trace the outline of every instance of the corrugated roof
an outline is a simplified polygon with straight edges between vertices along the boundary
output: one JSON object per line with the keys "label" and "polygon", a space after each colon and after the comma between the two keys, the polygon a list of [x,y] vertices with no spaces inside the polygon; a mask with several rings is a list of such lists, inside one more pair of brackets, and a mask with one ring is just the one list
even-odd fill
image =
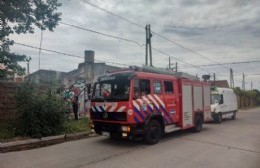
{"label": "corrugated roof", "polygon": [[213,82],[215,81],[211,81],[211,86],[215,86],[225,88],[229,88],[229,85],[227,80],[216,80],[218,81]]}

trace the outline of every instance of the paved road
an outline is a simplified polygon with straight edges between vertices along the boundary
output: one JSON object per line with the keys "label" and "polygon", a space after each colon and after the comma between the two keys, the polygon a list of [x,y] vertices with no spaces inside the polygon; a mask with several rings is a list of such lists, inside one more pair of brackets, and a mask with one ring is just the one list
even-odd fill
{"label": "paved road", "polygon": [[94,167],[113,168],[122,168],[126,167],[137,168],[186,168],[190,167],[195,168],[260,168],[260,108],[246,111],[241,111],[238,115],[235,121],[229,120],[225,121],[221,124],[205,124],[202,132],[198,133],[193,133],[188,131],[169,134],[163,137],[161,141],[157,144],[152,146],[146,145],[140,142],[118,141],[112,141],[105,137],[98,137],[69,142],[61,144],[33,150],[0,154],[0,168],[43,168],[47,167],[52,168],[90,168]]}

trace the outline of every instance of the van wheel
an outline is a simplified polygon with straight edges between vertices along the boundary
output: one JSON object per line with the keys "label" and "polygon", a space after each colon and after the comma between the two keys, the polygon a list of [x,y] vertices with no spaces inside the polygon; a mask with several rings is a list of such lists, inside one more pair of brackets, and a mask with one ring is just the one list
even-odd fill
{"label": "van wheel", "polygon": [[147,130],[145,132],[144,139],[145,143],[150,144],[150,145],[158,143],[159,139],[160,141],[161,135],[161,126],[159,122],[155,120],[152,120],[152,122],[151,120],[147,126]]}
{"label": "van wheel", "polygon": [[221,123],[222,121],[222,117],[221,113],[217,113],[215,117],[215,122],[217,123]]}
{"label": "van wheel", "polygon": [[236,118],[236,111],[234,111],[233,114],[234,115],[230,118],[233,120],[237,119]]}
{"label": "van wheel", "polygon": [[200,132],[202,130],[202,126],[203,122],[202,117],[201,115],[196,115],[195,120],[195,126],[193,130],[195,132]]}

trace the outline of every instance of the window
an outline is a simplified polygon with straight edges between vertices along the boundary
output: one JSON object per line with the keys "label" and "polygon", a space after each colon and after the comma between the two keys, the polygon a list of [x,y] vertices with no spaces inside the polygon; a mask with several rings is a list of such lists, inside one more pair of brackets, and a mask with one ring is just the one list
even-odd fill
{"label": "window", "polygon": [[221,99],[221,96],[218,94],[211,94],[211,104],[219,103]]}
{"label": "window", "polygon": [[153,84],[154,94],[161,94],[162,92],[162,86],[161,81],[154,81]]}
{"label": "window", "polygon": [[111,84],[107,83],[101,83],[103,84],[98,83],[96,86],[95,97],[109,97],[111,92]]}
{"label": "window", "polygon": [[144,79],[140,80],[140,92],[142,96],[145,95],[150,94],[150,80],[147,80]]}
{"label": "window", "polygon": [[130,79],[129,81],[128,77],[120,76],[116,76],[112,79],[105,79],[107,80],[97,82],[94,86],[94,91],[93,95],[92,100],[97,102],[108,101],[112,102],[113,101],[126,101],[129,99],[130,83]]}
{"label": "window", "polygon": [[173,90],[173,82],[169,81],[164,81],[165,92],[166,94],[170,94],[174,93]]}
{"label": "window", "polygon": [[134,97],[135,99],[145,95],[150,94],[150,80],[142,79],[135,79],[134,82]]}

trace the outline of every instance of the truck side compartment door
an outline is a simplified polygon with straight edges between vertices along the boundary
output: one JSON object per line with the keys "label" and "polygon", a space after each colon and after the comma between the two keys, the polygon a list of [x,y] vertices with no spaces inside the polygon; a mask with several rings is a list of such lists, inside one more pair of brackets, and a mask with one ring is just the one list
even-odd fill
{"label": "truck side compartment door", "polygon": [[192,91],[192,84],[188,82],[182,81],[182,127],[183,129],[192,127],[194,126],[193,121],[193,108]]}
{"label": "truck side compartment door", "polygon": [[211,119],[211,111],[210,106],[211,108],[210,99],[210,86],[208,85],[203,85],[203,104],[204,108],[203,106],[204,110],[204,122],[206,121],[210,121]]}

